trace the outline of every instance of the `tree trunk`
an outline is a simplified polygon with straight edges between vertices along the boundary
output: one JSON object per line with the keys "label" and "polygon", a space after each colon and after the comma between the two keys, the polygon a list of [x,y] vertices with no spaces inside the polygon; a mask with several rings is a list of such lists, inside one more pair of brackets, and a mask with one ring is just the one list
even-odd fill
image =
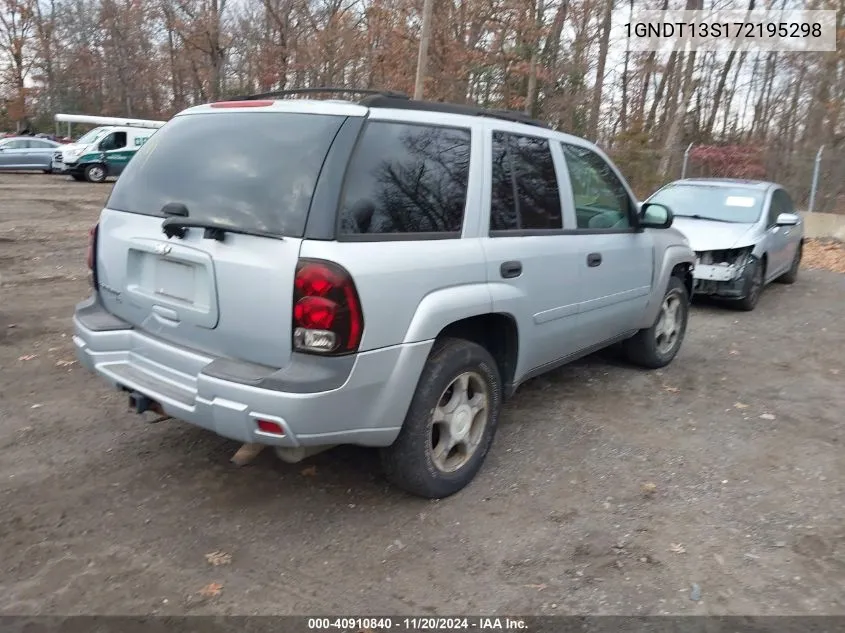
{"label": "tree trunk", "polygon": [[537,78],[537,69],[540,52],[540,43],[542,32],[544,13],[544,0],[537,0],[537,4],[535,20],[535,26],[536,32],[532,48],[525,108],[525,113],[531,116],[536,116]]}
{"label": "tree trunk", "polygon": [[592,100],[587,128],[587,137],[592,140],[597,140],[598,123],[601,107],[604,82],[604,77],[608,52],[613,4],[613,0],[605,0],[603,17],[601,27],[595,85],[593,91]]}

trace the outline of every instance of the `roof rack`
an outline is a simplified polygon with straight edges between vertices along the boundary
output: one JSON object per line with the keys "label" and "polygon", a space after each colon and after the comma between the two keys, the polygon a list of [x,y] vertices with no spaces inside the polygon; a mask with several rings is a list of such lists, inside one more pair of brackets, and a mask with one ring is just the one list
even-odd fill
{"label": "roof rack", "polygon": [[380,93],[362,99],[359,104],[373,108],[389,108],[406,109],[495,118],[525,124],[546,128],[550,126],[523,113],[515,111],[498,109],[488,109],[477,106],[415,100],[410,99],[406,97],[398,99],[386,94]]}
{"label": "roof rack", "polygon": [[361,105],[372,108],[393,108],[495,118],[545,128],[550,126],[523,113],[515,111],[498,109],[488,109],[477,106],[415,100],[401,92],[386,90],[360,89],[325,87],[311,87],[268,92],[234,97],[230,101],[254,100],[305,94],[357,94],[366,96],[357,103]]}
{"label": "roof rack", "polygon": [[280,97],[301,94],[356,94],[378,96],[399,100],[410,100],[406,94],[394,91],[363,89],[355,89],[328,87],[310,87],[308,88],[303,88],[274,91],[256,94],[239,96],[229,99],[232,101],[265,99],[275,97]]}

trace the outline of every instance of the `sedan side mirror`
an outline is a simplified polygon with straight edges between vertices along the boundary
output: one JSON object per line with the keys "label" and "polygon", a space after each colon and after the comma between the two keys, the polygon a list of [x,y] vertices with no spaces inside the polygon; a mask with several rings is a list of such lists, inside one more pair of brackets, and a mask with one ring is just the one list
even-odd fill
{"label": "sedan side mirror", "polygon": [[790,213],[781,213],[777,216],[776,223],[777,226],[793,226],[797,225],[800,221],[800,217],[796,214]]}
{"label": "sedan side mirror", "polygon": [[674,215],[670,208],[660,203],[645,202],[640,206],[639,223],[641,228],[648,228],[665,229],[672,226]]}

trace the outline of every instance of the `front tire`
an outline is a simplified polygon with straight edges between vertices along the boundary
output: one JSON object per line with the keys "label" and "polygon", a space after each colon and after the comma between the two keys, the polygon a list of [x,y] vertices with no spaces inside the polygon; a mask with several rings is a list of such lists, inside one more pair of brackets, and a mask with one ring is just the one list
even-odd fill
{"label": "front tire", "polygon": [[653,326],[639,331],[636,335],[624,342],[623,347],[625,354],[630,362],[649,369],[657,369],[668,365],[677,354],[682,344],[688,322],[690,301],[686,287],[681,279],[673,275],[670,280],[662,301],[660,312]]}
{"label": "front tire", "polygon": [[754,256],[750,256],[750,260],[746,266],[744,274],[745,276],[745,296],[741,299],[732,302],[737,309],[744,311],[753,311],[755,308],[763,291],[765,280],[765,266],[763,261]]}
{"label": "front tire", "polygon": [[776,281],[785,284],[794,284],[797,280],[800,265],[802,258],[803,244],[799,242],[796,252],[789,270],[784,274],[779,277]]}
{"label": "front tire", "polygon": [[427,498],[443,498],[458,492],[470,483],[481,467],[494,438],[502,401],[502,385],[496,362],[485,348],[468,340],[448,338],[436,342],[424,368],[400,433],[392,445],[381,450],[382,465],[387,479],[396,486],[412,494]]}
{"label": "front tire", "polygon": [[106,168],[100,164],[94,163],[85,167],[85,178],[88,182],[97,183],[97,184],[102,183],[106,180],[107,174]]}

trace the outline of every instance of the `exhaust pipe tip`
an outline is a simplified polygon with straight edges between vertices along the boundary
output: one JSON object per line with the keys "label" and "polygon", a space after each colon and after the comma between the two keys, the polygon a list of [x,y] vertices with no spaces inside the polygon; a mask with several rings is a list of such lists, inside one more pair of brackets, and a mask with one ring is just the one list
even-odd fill
{"label": "exhaust pipe tip", "polygon": [[337,445],[317,445],[319,446],[279,447],[275,447],[276,456],[285,463],[294,464],[298,463],[310,457],[328,450],[335,447]]}
{"label": "exhaust pipe tip", "polygon": [[131,392],[129,395],[129,408],[134,410],[137,414],[141,414],[151,409],[153,404],[151,400],[142,394],[135,392]]}

